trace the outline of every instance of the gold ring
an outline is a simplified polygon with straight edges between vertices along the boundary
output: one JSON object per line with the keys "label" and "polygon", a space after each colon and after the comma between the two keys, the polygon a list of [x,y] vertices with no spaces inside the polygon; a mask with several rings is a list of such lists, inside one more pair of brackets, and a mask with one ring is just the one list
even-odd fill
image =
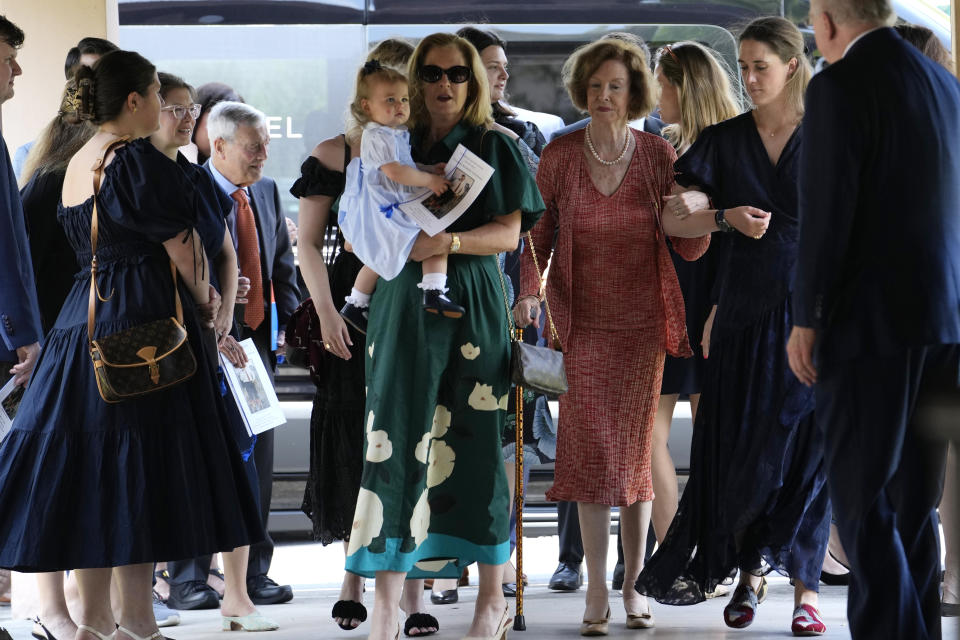
{"label": "gold ring", "polygon": [[763,234],[761,233],[756,235],[755,234],[754,239],[760,240]]}
{"label": "gold ring", "polygon": [[324,343],[324,347],[329,350],[331,346],[330,343]]}

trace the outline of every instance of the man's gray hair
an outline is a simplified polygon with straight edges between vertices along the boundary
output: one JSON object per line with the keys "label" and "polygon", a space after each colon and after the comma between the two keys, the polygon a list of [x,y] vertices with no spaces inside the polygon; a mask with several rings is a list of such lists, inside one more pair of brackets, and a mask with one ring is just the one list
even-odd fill
{"label": "man's gray hair", "polygon": [[830,13],[836,23],[843,24],[854,22],[882,25],[892,25],[896,15],[889,0],[821,0],[822,9]]}
{"label": "man's gray hair", "polygon": [[228,141],[233,141],[238,127],[247,125],[257,129],[266,129],[267,125],[265,114],[259,110],[244,103],[229,101],[224,101],[216,104],[210,111],[207,122],[208,135],[211,145],[218,137]]}

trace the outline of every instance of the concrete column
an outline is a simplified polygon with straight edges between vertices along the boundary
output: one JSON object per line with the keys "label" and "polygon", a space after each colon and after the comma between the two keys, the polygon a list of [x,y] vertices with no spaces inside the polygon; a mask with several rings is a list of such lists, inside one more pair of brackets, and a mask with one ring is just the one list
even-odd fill
{"label": "concrete column", "polygon": [[958,54],[958,43],[960,43],[960,0],[951,0],[951,52],[953,60],[954,71],[960,79],[960,54]]}
{"label": "concrete column", "polygon": [[15,96],[2,106],[2,131],[11,153],[19,146],[33,139],[57,112],[65,80],[63,67],[66,54],[81,38],[91,36],[118,41],[119,25],[117,0],[0,0],[0,12],[25,31],[25,42],[17,57],[24,74],[15,81]]}

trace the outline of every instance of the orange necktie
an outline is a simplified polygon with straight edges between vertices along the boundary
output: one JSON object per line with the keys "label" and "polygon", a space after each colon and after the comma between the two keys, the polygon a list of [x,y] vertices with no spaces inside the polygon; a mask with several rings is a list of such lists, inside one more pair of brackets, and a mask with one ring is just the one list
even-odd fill
{"label": "orange necktie", "polygon": [[253,212],[244,189],[239,189],[232,194],[232,198],[237,202],[236,224],[238,249],[238,261],[241,274],[250,279],[250,289],[247,296],[248,300],[244,313],[244,321],[250,328],[255,329],[263,322],[265,315],[262,277],[256,226]]}

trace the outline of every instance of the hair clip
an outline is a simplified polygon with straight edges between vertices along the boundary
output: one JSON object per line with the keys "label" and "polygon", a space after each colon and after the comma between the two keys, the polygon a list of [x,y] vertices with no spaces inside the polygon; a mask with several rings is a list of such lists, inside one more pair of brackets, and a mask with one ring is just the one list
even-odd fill
{"label": "hair clip", "polygon": [[384,68],[378,59],[374,59],[366,62],[363,66],[362,72],[364,76],[383,70]]}
{"label": "hair clip", "polygon": [[672,49],[670,45],[665,45],[661,48],[668,53],[679,66],[681,63],[679,59]]}

